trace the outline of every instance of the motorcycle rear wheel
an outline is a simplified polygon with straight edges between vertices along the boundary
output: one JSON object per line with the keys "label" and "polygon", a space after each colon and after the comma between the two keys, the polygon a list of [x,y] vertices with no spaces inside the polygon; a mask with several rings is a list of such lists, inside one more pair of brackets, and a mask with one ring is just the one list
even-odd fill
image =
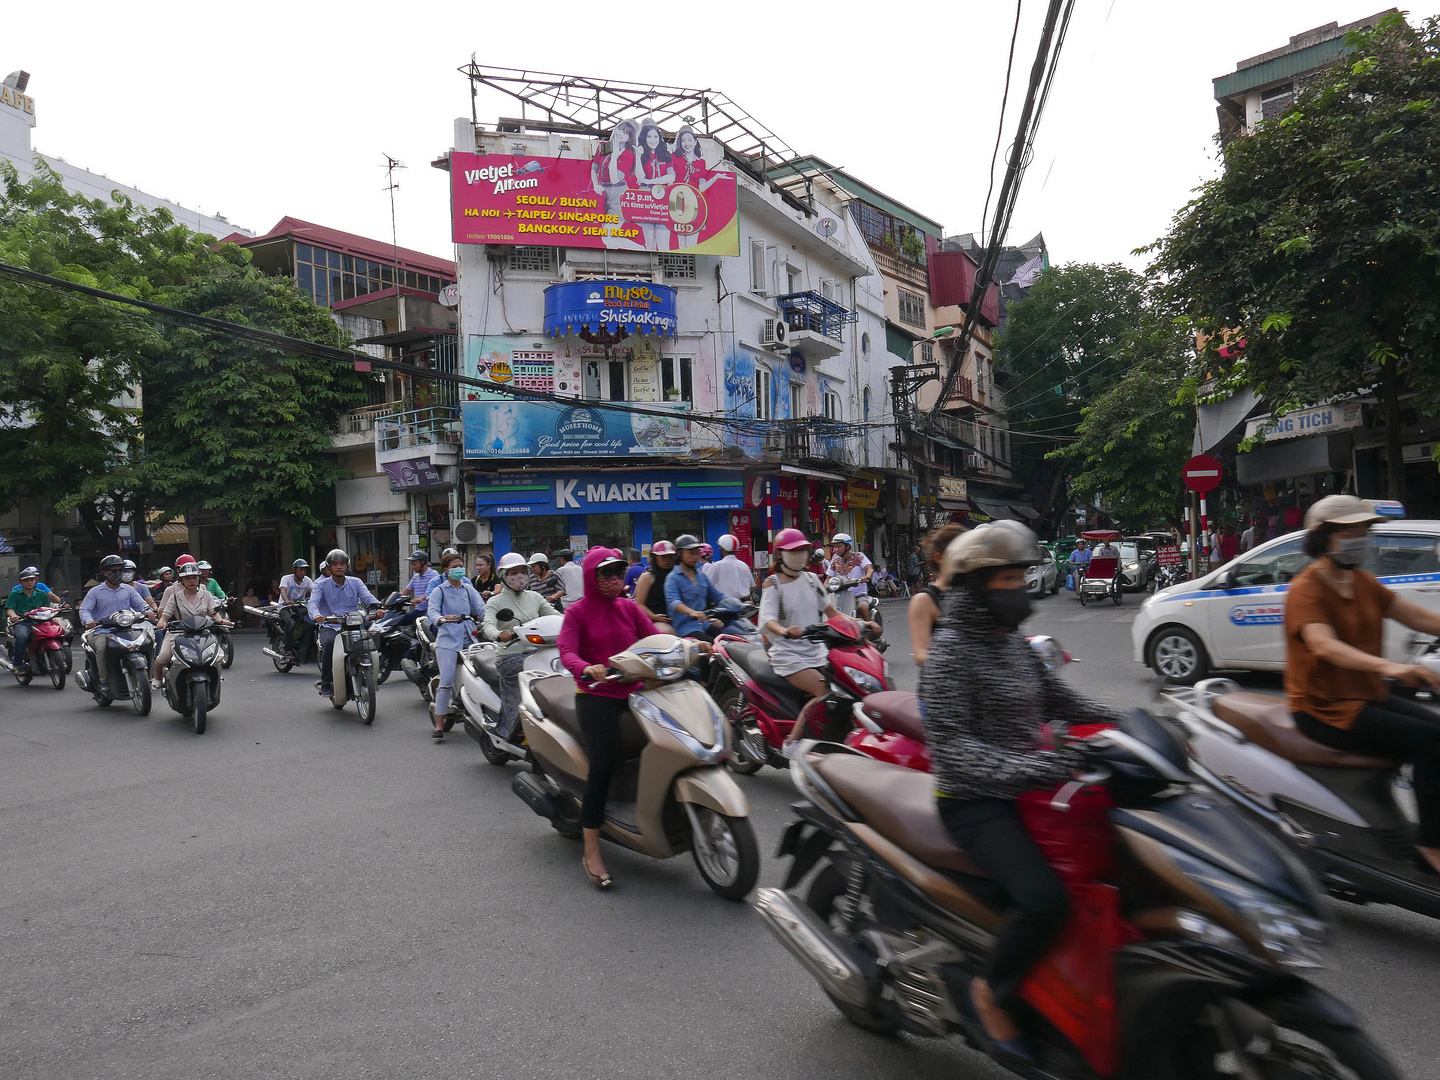
{"label": "motorcycle rear wheel", "polygon": [[506,766],[513,759],[510,754],[498,747],[485,730],[480,728],[478,741],[481,751],[487,762],[495,766]]}
{"label": "motorcycle rear wheel", "polygon": [[32,680],[33,676],[30,671],[21,671],[17,666],[13,671],[15,677],[20,686],[27,686]]}
{"label": "motorcycle rear wheel", "polygon": [[382,653],[378,661],[377,684],[384,684],[390,676],[393,670],[390,658],[387,654]]}
{"label": "motorcycle rear wheel", "polygon": [[[287,652],[283,659],[278,657],[271,657],[273,664],[277,671],[284,673],[288,673],[294,666],[294,661]],[[284,651],[272,644],[271,648],[276,648],[276,651]]]}
{"label": "motorcycle rear wheel", "polygon": [[[733,739],[731,751],[726,758],[726,766],[737,775],[753,775],[764,766],[765,760],[754,760],[751,752],[753,737],[746,730],[741,714],[743,707],[742,695],[739,689],[732,684],[727,684],[716,703],[721,714],[730,725]],[[763,736],[756,732],[756,736],[763,742]]]}
{"label": "motorcycle rear wheel", "polygon": [[[849,892],[846,877],[832,862],[826,862],[814,879],[806,897],[806,903],[824,923],[837,930],[837,902]],[[847,1020],[864,1030],[887,1035],[892,1034],[900,1027],[900,1015],[894,1004],[883,997],[876,1001],[873,1007],[866,1009],[838,999],[827,992],[827,996]]]}
{"label": "motorcycle rear wheel", "polygon": [[[1320,1021],[1290,1021],[1270,1027],[1268,1037],[1252,1037],[1241,1046],[1233,1036],[1228,1038],[1212,1020],[1221,1010],[1213,1005],[1199,1018],[1192,1038],[1176,1044],[1167,1061],[1159,1063],[1155,1080],[1216,1080],[1237,1075],[1313,1077],[1317,1080],[1400,1080],[1401,1074],[1366,1032],[1358,1029],[1337,1027]],[[1262,1002],[1253,1007],[1263,1013]]]}

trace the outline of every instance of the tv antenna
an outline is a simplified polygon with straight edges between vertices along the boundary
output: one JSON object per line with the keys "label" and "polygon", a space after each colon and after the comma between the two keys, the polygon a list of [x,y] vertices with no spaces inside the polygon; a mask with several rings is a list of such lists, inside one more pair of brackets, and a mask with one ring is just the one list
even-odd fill
{"label": "tv antenna", "polygon": [[403,277],[398,258],[398,234],[396,225],[395,192],[399,186],[395,178],[395,170],[406,168],[404,164],[387,153],[382,152],[386,162],[387,190],[389,194],[392,225],[392,257],[398,303],[403,282]]}

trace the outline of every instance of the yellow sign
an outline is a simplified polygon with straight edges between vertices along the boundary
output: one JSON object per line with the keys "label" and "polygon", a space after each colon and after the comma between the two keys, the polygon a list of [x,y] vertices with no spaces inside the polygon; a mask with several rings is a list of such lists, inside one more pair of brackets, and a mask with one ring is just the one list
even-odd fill
{"label": "yellow sign", "polygon": [[965,479],[949,477],[938,477],[938,492],[941,497],[960,499],[967,499],[967,483]]}
{"label": "yellow sign", "polygon": [[851,481],[848,486],[848,504],[851,509],[868,510],[876,509],[878,505],[880,492],[877,484],[872,481],[868,482],[863,481]]}
{"label": "yellow sign", "polygon": [[34,98],[14,90],[8,86],[0,86],[0,104],[7,105],[30,115],[35,115]]}

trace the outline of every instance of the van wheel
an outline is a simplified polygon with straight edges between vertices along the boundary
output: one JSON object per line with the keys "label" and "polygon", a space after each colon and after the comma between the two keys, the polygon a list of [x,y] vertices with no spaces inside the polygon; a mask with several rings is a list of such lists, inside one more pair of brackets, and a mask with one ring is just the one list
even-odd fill
{"label": "van wheel", "polygon": [[1190,631],[1180,626],[1168,626],[1153,635],[1149,643],[1147,659],[1150,667],[1169,682],[1182,685],[1192,685],[1208,675],[1210,665],[1204,647]]}

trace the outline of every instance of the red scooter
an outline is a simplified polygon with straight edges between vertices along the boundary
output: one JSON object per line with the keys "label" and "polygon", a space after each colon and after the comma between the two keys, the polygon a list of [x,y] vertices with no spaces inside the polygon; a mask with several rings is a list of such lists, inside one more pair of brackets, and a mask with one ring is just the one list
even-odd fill
{"label": "red scooter", "polygon": [[[735,748],[726,760],[730,768],[741,775],[751,775],[767,764],[783,769],[790,763],[781,750],[799,715],[810,699],[772,670],[763,645],[722,637],[714,643],[709,681],[711,694],[732,728]],[[853,724],[851,707],[869,695],[890,689],[889,665],[864,630],[848,617],[840,616],[805,628],[804,638],[827,644],[830,692],[825,697],[825,731],[809,733],[820,738],[840,740]]]}
{"label": "red scooter", "polygon": [[20,685],[28,685],[35,676],[48,674],[55,690],[63,690],[72,662],[69,644],[74,632],[60,615],[64,608],[51,606],[34,609],[20,616],[20,620],[29,624],[32,628],[25,655],[28,670],[23,671],[4,660],[5,666],[10,667]]}

